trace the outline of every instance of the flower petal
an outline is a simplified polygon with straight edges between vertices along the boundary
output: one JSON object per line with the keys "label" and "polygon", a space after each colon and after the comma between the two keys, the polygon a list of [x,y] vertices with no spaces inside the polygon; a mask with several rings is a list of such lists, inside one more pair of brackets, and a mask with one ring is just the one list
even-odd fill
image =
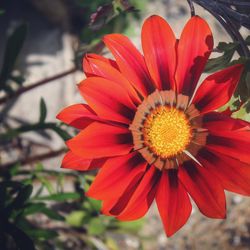
{"label": "flower petal", "polygon": [[84,55],[82,64],[83,66],[83,70],[86,76],[89,77],[94,76],[98,76],[98,71],[91,63],[90,65],[89,59],[94,59],[100,61],[101,61],[108,64],[112,67],[118,69],[117,63],[114,60],[106,58],[100,55],[96,54],[89,53],[89,54]]}
{"label": "flower petal", "polygon": [[156,200],[158,208],[167,236],[171,236],[177,231],[185,224],[188,219],[190,215],[192,210],[192,206],[188,195],[182,184],[178,179],[176,170],[170,170],[168,171],[163,171],[161,177],[158,189],[156,195]]}
{"label": "flower petal", "polygon": [[[158,171],[155,167],[151,166],[146,172],[142,178],[141,181],[132,195],[127,204],[125,208],[117,217],[119,220],[135,220],[140,218],[145,215],[154,200],[158,185],[158,183],[160,175],[160,171]],[[111,210],[111,214],[116,212],[114,208]]]}
{"label": "flower petal", "polygon": [[130,124],[133,118],[136,107],[129,96],[126,90],[114,82],[100,77],[90,77],[83,81],[79,84],[79,88],[80,92],[84,98],[93,110],[97,113],[99,117],[113,121],[119,122],[127,124]]}
{"label": "flower petal", "polygon": [[215,218],[225,218],[226,214],[226,210],[225,197],[224,191],[217,178],[211,174],[208,170],[203,167],[199,166],[195,162],[187,161],[189,162],[184,162],[182,166],[180,166],[178,176],[183,184],[187,191],[195,202],[202,213],[208,217]]}
{"label": "flower petal", "polygon": [[224,131],[226,132],[218,131],[219,132],[214,131],[210,131],[210,133],[207,137],[207,141],[206,144],[207,148],[208,148],[214,151],[237,159],[243,162],[249,163],[250,161],[250,130],[248,127],[247,129],[243,129],[232,131]]}
{"label": "flower petal", "polygon": [[146,169],[147,163],[136,151],[127,155],[111,158],[107,160],[95,179],[87,193],[87,195],[96,199],[107,200],[114,199],[118,199],[123,193],[132,180],[138,175],[142,176]]}
{"label": "flower petal", "polygon": [[128,153],[133,147],[132,141],[132,137],[130,131],[126,128],[118,127],[106,124],[98,123],[99,122],[94,122],[91,124],[71,140],[67,141],[67,145],[73,153],[81,157],[91,158],[92,159],[105,157],[112,156],[124,155]]}
{"label": "flower petal", "polygon": [[132,85],[129,82],[121,73],[118,69],[112,66],[109,62],[93,58],[88,55],[84,57],[87,59],[83,60],[89,63],[87,64],[91,67],[92,71],[92,76],[97,76],[105,78],[114,82],[125,89],[128,93],[131,98],[134,102],[134,103],[138,105],[142,102],[141,101],[136,91]]}
{"label": "flower petal", "polygon": [[154,90],[150,76],[143,57],[141,54],[126,36],[119,34],[112,34],[110,35],[106,35],[103,40],[106,45],[110,50],[114,56],[121,72],[138,91],[145,97]]}
{"label": "flower petal", "polygon": [[[204,114],[202,117],[202,127],[207,129],[211,131],[215,131],[236,130],[246,128],[250,128],[250,123],[239,119],[235,119],[228,116],[222,113],[216,112],[211,112]],[[199,117],[197,117],[197,121],[201,118]],[[195,121],[196,119],[195,117],[193,121]]]}
{"label": "flower petal", "polygon": [[116,198],[106,200],[108,199],[103,200],[101,212],[106,215],[111,216],[117,216],[123,212],[125,208],[138,186],[143,176],[141,173],[136,176],[133,179],[126,188],[126,190],[121,195],[118,199]]}
{"label": "flower petal", "polygon": [[66,153],[62,161],[62,168],[72,169],[75,170],[82,171],[91,170],[96,168],[100,168],[104,163],[106,159],[100,158],[102,159],[94,160],[88,159],[81,157],[77,156],[70,151]]}
{"label": "flower petal", "polygon": [[202,72],[213,47],[213,40],[211,31],[206,21],[198,16],[193,16],[187,23],[184,28],[178,43],[177,52],[177,61],[176,78],[177,90],[178,92],[191,97],[195,89],[199,79]]}
{"label": "flower petal", "polygon": [[83,129],[84,128],[94,121],[104,121],[104,120],[99,118],[96,114],[88,105],[84,104],[73,104],[75,105],[71,105],[65,108],[58,114],[56,118],[69,125],[79,129]]}
{"label": "flower petal", "polygon": [[230,157],[225,156],[221,154],[214,152],[212,152],[206,149],[202,149],[197,156],[197,158],[204,166],[206,168],[215,176],[217,176],[220,180],[220,182],[225,189],[230,191],[244,195],[250,195],[250,164],[241,162]]}
{"label": "flower petal", "polygon": [[230,99],[235,90],[240,77],[243,70],[243,65],[237,64],[215,73],[209,76],[203,81],[201,85],[198,89],[196,93],[192,102],[202,114],[216,109],[222,106],[227,103]]}
{"label": "flower petal", "polygon": [[176,67],[176,48],[175,50],[176,43],[176,39],[174,33],[169,25],[164,19],[159,16],[154,15],[148,18],[144,23],[142,29],[142,46],[146,63],[151,76],[158,88],[158,89],[162,89],[167,90],[175,88],[175,84],[174,75]]}

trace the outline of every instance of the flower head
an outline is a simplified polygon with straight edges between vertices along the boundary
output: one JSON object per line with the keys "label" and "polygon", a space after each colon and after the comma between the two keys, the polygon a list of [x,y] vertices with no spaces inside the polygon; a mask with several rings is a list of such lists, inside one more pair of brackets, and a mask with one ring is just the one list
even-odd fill
{"label": "flower head", "polygon": [[155,199],[167,236],[172,235],[185,224],[190,215],[192,207],[190,201],[191,197],[202,213],[210,218],[225,218],[226,210],[224,189],[250,196],[250,132],[249,123],[229,117],[222,113],[214,111],[229,101],[239,80],[243,66],[238,64],[208,76],[199,86],[198,81],[213,47],[212,33],[208,25],[202,18],[195,16],[188,21],[178,41],[167,22],[159,16],[151,16],[145,22],[142,29],[142,43],[143,55],[138,51],[128,38],[120,34],[112,34],[104,37],[104,42],[114,56],[114,60],[93,54],[86,55],[83,61],[84,72],[88,77],[79,84],[79,89],[87,104],[78,104],[70,106],[59,113],[58,119],[81,130],[79,134],[67,142],[69,149],[62,162],[62,167],[78,170],[100,169],[93,183],[87,193],[91,197],[102,200],[102,213],[116,217],[121,220],[133,220],[144,216]]}

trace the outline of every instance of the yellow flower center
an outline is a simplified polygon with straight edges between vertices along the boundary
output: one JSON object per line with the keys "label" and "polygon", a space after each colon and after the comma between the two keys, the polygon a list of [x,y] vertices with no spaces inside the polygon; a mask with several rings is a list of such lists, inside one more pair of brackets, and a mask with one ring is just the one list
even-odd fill
{"label": "yellow flower center", "polygon": [[180,110],[166,106],[159,106],[153,110],[149,115],[148,114],[145,121],[144,121],[142,130],[144,138],[144,142],[154,153],[162,158],[166,158],[175,156],[184,150],[190,142],[192,134],[190,125],[185,114]]}

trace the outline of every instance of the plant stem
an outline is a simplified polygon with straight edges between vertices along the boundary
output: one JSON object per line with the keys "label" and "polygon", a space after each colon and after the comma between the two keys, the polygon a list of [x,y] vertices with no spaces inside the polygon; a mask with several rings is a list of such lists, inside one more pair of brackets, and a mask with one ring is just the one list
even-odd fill
{"label": "plant stem", "polygon": [[5,171],[9,171],[9,168],[17,164],[26,165],[26,164],[30,164],[36,162],[42,161],[43,160],[52,158],[60,155],[66,152],[66,149],[64,148],[54,151],[52,151],[47,153],[36,155],[25,159],[21,159],[16,161],[13,161],[9,163],[7,163],[1,166],[1,173],[3,173]]}
{"label": "plant stem", "polygon": [[72,68],[64,72],[58,74],[51,77],[46,78],[37,82],[33,84],[31,84],[25,87],[22,87],[12,94],[4,97],[0,98],[0,105],[3,104],[11,99],[19,97],[22,94],[37,87],[38,87],[53,81],[66,76],[70,74],[75,72],[78,69],[75,67]]}
{"label": "plant stem", "polygon": [[190,17],[195,16],[195,11],[194,6],[192,0],[187,0],[188,3],[190,8],[191,15],[192,16]]}
{"label": "plant stem", "polygon": [[11,129],[6,132],[7,133],[0,134],[0,143],[3,140],[10,140],[22,133],[28,132],[31,131],[36,131],[42,129],[53,129],[55,127],[55,123],[49,122],[51,123],[40,123],[25,125],[15,129]]}

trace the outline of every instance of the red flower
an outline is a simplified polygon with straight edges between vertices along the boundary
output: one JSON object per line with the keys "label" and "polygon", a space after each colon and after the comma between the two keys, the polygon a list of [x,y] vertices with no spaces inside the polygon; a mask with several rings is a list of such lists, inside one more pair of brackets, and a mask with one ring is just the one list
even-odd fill
{"label": "red flower", "polygon": [[190,196],[204,215],[213,218],[225,218],[226,210],[224,189],[245,195],[250,195],[250,134],[249,123],[229,117],[224,114],[214,111],[229,101],[235,89],[243,69],[243,65],[235,65],[208,76],[198,87],[198,81],[213,47],[212,33],[207,23],[198,16],[192,17],[185,26],[179,41],[175,38],[174,34],[167,22],[159,16],[152,16],[145,21],[142,30],[142,47],[144,56],[137,50],[127,37],[120,34],[112,34],[104,37],[104,42],[113,54],[115,61],[93,54],[86,55],[83,62],[84,70],[88,78],[79,84],[79,89],[87,104],[78,104],[70,106],[59,113],[58,119],[81,130],[79,134],[67,142],[70,151],[64,156],[62,167],[79,170],[101,169],[87,193],[89,196],[103,201],[102,213],[116,217],[121,220],[135,220],[145,215],[155,198],[167,235],[172,235],[185,224],[190,215],[192,207],[190,201]]}

